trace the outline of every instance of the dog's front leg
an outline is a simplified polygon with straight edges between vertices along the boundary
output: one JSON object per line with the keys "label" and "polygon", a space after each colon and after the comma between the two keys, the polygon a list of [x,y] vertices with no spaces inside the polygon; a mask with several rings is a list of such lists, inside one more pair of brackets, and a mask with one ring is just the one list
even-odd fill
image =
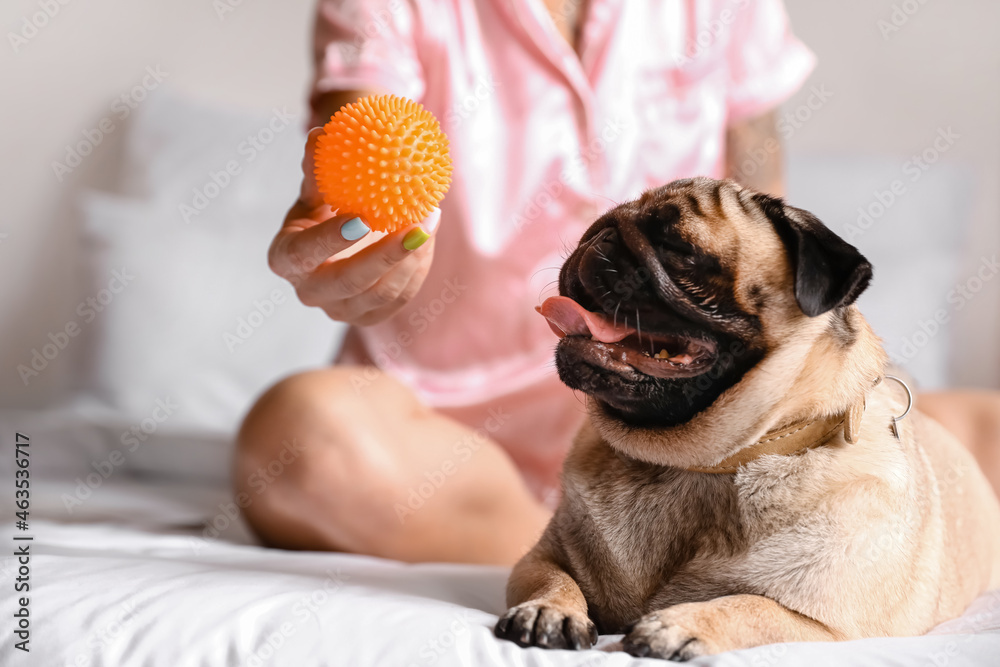
{"label": "dog's front leg", "polygon": [[624,650],[634,656],[663,658],[673,660],[688,660],[699,656],[775,643],[801,641],[829,641],[843,639],[838,633],[817,621],[790,610],[771,599],[755,595],[731,595],[704,602],[678,604],[646,615],[629,627],[623,642]]}
{"label": "dog's front leg", "polygon": [[544,648],[587,649],[597,641],[597,629],[587,615],[587,603],[577,583],[551,558],[543,542],[526,555],[514,568],[507,587],[507,603],[511,607],[498,621],[495,630],[496,637],[512,640],[522,646],[536,646]]}

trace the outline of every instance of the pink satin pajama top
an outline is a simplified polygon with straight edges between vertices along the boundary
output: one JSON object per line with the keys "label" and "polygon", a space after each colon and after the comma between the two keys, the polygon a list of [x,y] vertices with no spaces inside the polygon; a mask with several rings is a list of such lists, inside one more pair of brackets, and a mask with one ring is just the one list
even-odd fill
{"label": "pink satin pajama top", "polygon": [[726,124],[773,108],[799,88],[815,64],[812,53],[792,35],[781,0],[591,0],[585,4],[578,54],[560,34],[542,0],[322,0],[316,26],[316,75],[313,96],[339,89],[380,90],[414,98],[435,114],[450,139],[455,181],[442,204],[432,269],[418,296],[389,321],[357,331],[370,359],[411,387],[423,401],[487,433],[507,449],[537,493],[544,495],[556,487],[559,465],[583,414],[582,401],[557,382],[552,361],[555,336],[533,308],[554,291],[559,267],[586,228],[603,210],[671,180],[697,175],[722,176]]}

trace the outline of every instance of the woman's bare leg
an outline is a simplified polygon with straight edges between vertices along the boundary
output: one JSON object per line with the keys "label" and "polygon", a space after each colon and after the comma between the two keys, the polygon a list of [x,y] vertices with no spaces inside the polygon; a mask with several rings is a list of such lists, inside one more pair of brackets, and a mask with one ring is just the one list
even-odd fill
{"label": "woman's bare leg", "polygon": [[917,397],[917,407],[942,425],[967,447],[977,460],[981,469],[1000,497],[1000,391],[969,391],[925,392]]}
{"label": "woman's bare leg", "polygon": [[235,487],[248,522],[267,544],[287,548],[344,551],[404,560],[512,564],[537,541],[551,514],[531,495],[508,456],[488,435],[489,423],[477,431],[424,407],[404,385],[371,367],[337,366],[301,374],[280,382],[261,397],[246,418],[239,434],[235,465]]}

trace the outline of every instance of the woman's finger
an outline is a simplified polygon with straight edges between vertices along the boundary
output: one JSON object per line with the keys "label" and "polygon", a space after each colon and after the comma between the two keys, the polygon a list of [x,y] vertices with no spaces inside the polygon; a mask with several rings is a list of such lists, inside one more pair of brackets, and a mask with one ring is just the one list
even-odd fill
{"label": "woman's finger", "polygon": [[384,279],[399,280],[405,275],[410,275],[422,267],[428,267],[433,253],[433,239],[412,250],[406,250],[401,240],[405,238],[410,230],[401,230],[381,239],[350,257],[327,262],[307,276],[303,276],[297,286],[300,297],[315,303],[323,303],[354,298],[369,291]]}
{"label": "woman's finger", "polygon": [[340,308],[352,324],[366,326],[378,323],[394,314],[414,297],[421,287],[427,272],[419,269],[386,276],[369,290],[355,297],[340,302]]}
{"label": "woman's finger", "polygon": [[318,139],[324,132],[324,127],[316,127],[308,132],[302,163],[303,179],[300,191],[300,200],[306,208],[313,209],[323,204],[323,198],[316,184],[314,155]]}
{"label": "woman's finger", "polygon": [[419,227],[411,227],[396,231],[373,243],[350,257],[326,263],[316,269],[307,280],[323,286],[326,299],[344,299],[354,297],[369,289],[388,273],[398,265],[405,262],[409,265],[415,266],[432,252],[433,242],[432,237]]}
{"label": "woman's finger", "polygon": [[272,243],[269,253],[269,263],[275,272],[291,280],[301,278],[313,272],[332,256],[352,246],[371,231],[362,218],[351,214],[339,214],[321,222],[311,224],[309,219],[299,219],[288,224],[279,232]]}
{"label": "woman's finger", "polygon": [[411,277],[410,281],[401,291],[398,297],[393,301],[373,310],[368,311],[363,315],[355,319],[354,323],[361,326],[367,326],[381,322],[388,318],[397,312],[411,300],[419,290],[423,283],[425,275],[416,274]]}

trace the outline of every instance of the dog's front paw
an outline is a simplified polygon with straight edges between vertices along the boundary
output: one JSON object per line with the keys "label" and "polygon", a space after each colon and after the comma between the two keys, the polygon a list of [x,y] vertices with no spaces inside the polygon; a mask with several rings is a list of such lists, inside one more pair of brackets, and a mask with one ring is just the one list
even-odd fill
{"label": "dog's front paw", "polygon": [[589,649],[598,639],[596,627],[584,613],[557,607],[543,600],[533,600],[514,607],[501,616],[495,628],[495,635],[499,638],[511,640],[522,646],[536,646],[544,648],[573,649]]}
{"label": "dog's front paw", "polygon": [[720,645],[719,639],[713,636],[710,618],[711,610],[703,607],[703,603],[685,603],[647,614],[626,629],[626,635],[623,640],[623,647],[626,652],[637,657],[652,657],[677,661],[686,661],[700,656],[718,653],[729,649]]}

